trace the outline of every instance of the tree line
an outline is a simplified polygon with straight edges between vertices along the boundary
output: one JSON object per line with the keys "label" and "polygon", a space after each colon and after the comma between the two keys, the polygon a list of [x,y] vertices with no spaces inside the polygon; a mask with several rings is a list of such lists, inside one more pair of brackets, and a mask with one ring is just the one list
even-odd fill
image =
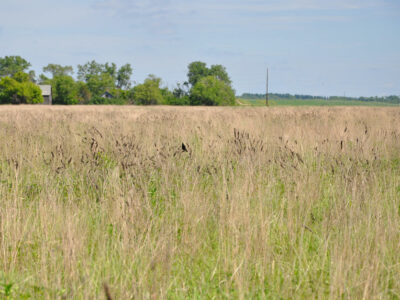
{"label": "tree line", "polygon": [[[352,101],[357,100],[355,101],[376,102],[381,102],[395,104],[400,104],[400,97],[395,95],[379,97],[375,96],[376,97],[355,97],[335,96],[331,96],[327,97],[323,96],[301,95],[296,94],[294,95],[289,94],[271,93],[269,95],[269,99],[274,100],[316,100],[339,101]],[[239,98],[247,99],[251,99],[256,100],[265,99],[266,94],[247,93],[243,93]]]}
{"label": "tree line", "polygon": [[133,67],[128,63],[119,67],[114,63],[99,63],[93,60],[82,65],[78,65],[76,69],[76,78],[73,77],[75,71],[72,66],[64,66],[57,64],[49,64],[42,69],[43,73],[38,76],[31,69],[31,63],[19,56],[5,56],[0,59],[0,104],[27,104],[42,103],[43,99],[39,85],[52,85],[53,104],[71,105],[76,104],[120,104],[153,105],[163,104],[170,105],[235,105],[235,93],[233,89],[231,80],[224,66],[220,65],[213,65],[208,67],[206,63],[199,61],[192,62],[188,66],[187,81],[178,84],[172,89],[162,85],[162,79],[154,75],[149,75],[142,83],[132,86]]}

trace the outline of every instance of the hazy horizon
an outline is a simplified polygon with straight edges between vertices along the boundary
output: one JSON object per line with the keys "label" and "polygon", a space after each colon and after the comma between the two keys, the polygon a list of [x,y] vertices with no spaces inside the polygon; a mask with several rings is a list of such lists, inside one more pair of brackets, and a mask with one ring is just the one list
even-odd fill
{"label": "hazy horizon", "polygon": [[270,92],[327,96],[371,96],[400,95],[400,2],[393,0],[340,0],[336,1],[298,0],[269,1],[251,0],[244,2],[236,0],[206,1],[160,0],[134,1],[124,0],[63,0],[55,2],[48,0],[3,0],[0,6],[0,56],[20,55],[29,61],[37,74],[42,73],[42,68],[49,63],[76,66],[93,59],[100,62],[130,63],[134,69],[132,80],[141,83],[148,74],[154,74],[162,78],[165,84],[171,87],[186,80],[187,66],[190,62],[200,60],[210,64],[223,64],[227,69],[237,94],[248,93],[265,93],[265,75],[267,66],[270,71]]}

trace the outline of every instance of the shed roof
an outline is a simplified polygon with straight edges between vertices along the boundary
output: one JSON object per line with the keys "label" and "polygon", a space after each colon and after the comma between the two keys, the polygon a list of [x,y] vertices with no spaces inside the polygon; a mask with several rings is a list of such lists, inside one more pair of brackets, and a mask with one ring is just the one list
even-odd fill
{"label": "shed roof", "polygon": [[114,97],[110,92],[106,91],[102,94],[102,96],[100,97],[107,98],[113,98]]}
{"label": "shed roof", "polygon": [[47,96],[51,95],[51,85],[39,85],[40,89],[41,87],[42,92],[42,96]]}

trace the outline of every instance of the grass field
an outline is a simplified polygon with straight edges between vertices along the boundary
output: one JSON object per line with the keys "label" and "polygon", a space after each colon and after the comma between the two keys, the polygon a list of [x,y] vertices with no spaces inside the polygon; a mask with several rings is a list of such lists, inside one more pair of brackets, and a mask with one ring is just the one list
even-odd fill
{"label": "grass field", "polygon": [[105,299],[104,284],[113,299],[233,299],[308,299],[312,298],[377,299],[399,299],[400,291],[400,108],[336,107],[207,108],[203,107],[88,107],[0,106],[0,299]]}
{"label": "grass field", "polygon": [[[282,99],[278,100],[270,100],[269,102],[270,106],[377,106],[392,107],[399,106],[398,104],[394,104],[382,102],[375,102],[352,100],[326,100],[322,99],[304,100],[285,100]],[[257,99],[246,99],[238,98],[238,105],[255,106],[265,106],[265,100]]]}

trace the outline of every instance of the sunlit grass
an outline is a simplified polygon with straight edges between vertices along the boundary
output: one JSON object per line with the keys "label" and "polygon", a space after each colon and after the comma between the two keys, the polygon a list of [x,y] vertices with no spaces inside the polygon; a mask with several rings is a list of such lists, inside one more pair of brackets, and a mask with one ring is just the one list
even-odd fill
{"label": "sunlit grass", "polygon": [[282,299],[299,298],[400,298],[400,139],[400,110],[396,108],[276,108],[78,107],[2,106],[0,112],[0,297],[14,299],[97,299],[105,297],[103,283],[107,285],[113,299],[200,298]]}

